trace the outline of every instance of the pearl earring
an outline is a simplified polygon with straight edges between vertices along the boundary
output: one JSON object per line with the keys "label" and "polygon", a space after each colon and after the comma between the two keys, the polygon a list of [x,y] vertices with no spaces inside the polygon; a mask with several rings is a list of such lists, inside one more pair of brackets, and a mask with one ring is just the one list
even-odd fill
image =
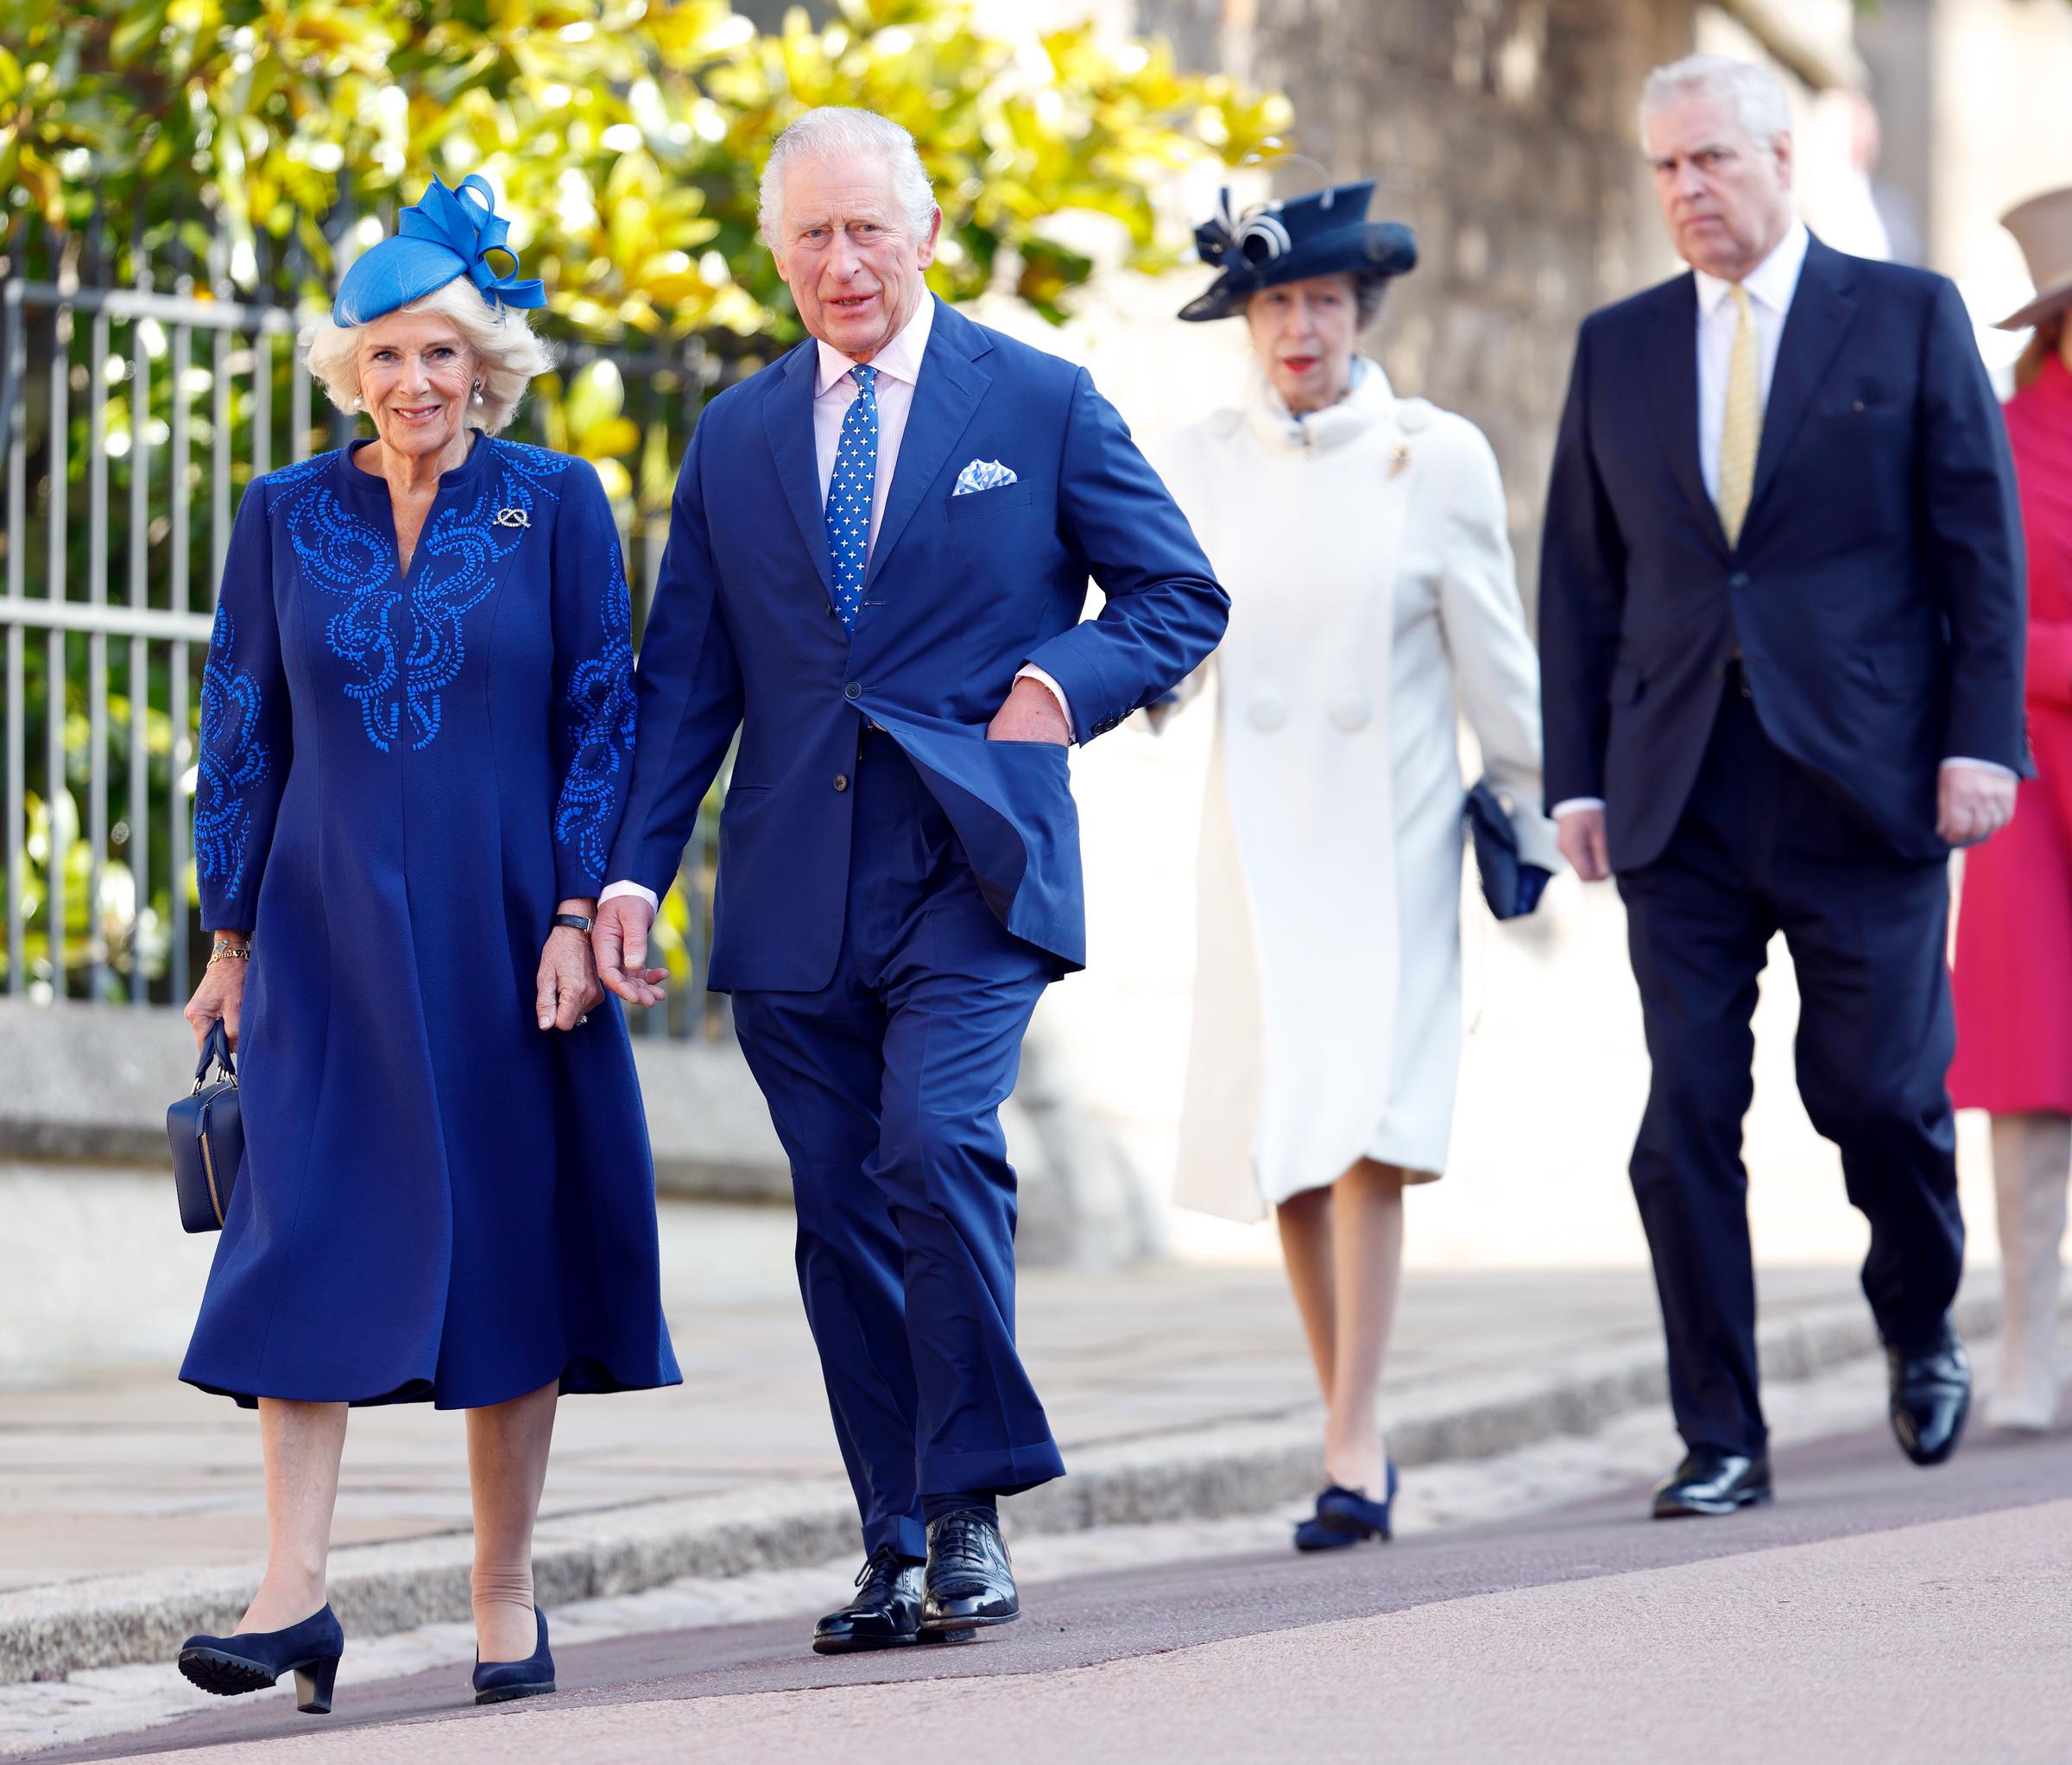
{"label": "pearl earring", "polygon": [[363,410],[364,407],[363,396],[358,394],[355,394],[352,402],[352,408],[356,410]]}
{"label": "pearl earring", "polygon": [[481,384],[477,382],[474,392],[474,402],[479,406],[485,402],[484,395]]}

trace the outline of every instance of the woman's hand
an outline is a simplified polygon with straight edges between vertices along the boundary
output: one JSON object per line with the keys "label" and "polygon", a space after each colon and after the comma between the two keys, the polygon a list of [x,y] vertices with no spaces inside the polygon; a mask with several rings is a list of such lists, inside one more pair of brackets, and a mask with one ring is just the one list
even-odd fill
{"label": "woman's hand", "polygon": [[[591,937],[575,928],[557,927],[549,933],[543,947],[536,978],[537,1022],[542,1031],[555,1028],[565,1032],[573,1028],[605,997],[592,952]],[[593,918],[597,910],[594,901],[571,901],[559,903],[556,911]]]}
{"label": "woman's hand", "polygon": [[[182,1014],[193,1029],[198,1053],[212,1023],[222,1021],[230,1047],[234,1050],[238,1041],[242,1001],[249,961],[245,958],[228,956],[211,961]],[[243,935],[218,934],[214,942],[244,946]]]}

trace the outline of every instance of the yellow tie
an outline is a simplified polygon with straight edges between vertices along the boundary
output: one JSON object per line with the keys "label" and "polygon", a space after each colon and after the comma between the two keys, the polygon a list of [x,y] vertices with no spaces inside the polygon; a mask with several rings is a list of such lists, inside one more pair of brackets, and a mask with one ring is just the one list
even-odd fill
{"label": "yellow tie", "polygon": [[1750,501],[1763,419],[1759,387],[1759,338],[1751,300],[1744,287],[1735,283],[1729,293],[1738,316],[1728,369],[1720,447],[1716,507],[1729,546],[1737,546]]}

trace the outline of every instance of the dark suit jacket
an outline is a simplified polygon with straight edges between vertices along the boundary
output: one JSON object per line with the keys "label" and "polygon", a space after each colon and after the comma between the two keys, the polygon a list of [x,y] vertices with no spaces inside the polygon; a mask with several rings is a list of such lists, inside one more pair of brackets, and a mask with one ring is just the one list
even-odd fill
{"label": "dark suit jacket", "polygon": [[1589,316],[1582,326],[1552,471],[1542,560],[1540,610],[1547,799],[1604,798],[1612,867],[1632,871],[1659,857],[1680,817],[1705,751],[1728,660],[1738,645],[1758,716],[1772,742],[1824,777],[1901,856],[1931,859],[1947,851],[1935,832],[1939,762],[1959,756],[2031,773],[2024,723],[2025,577],[2013,473],[2002,421],[1955,287],[1928,272],[1849,257],[1813,240],[1780,341],[1749,507],[1738,547],[1729,547],[1701,475],[1698,445],[1696,282],[1690,273]]}
{"label": "dark suit jacket", "polygon": [[[811,339],[711,402],[692,435],[674,498],[671,532],[640,657],[633,783],[608,874],[666,892],[702,800],[738,729],[741,743],[721,819],[712,988],[815,990],[831,980],[843,939],[860,719],[869,718],[899,743],[954,827],[987,901],[1008,930],[1073,968],[1084,961],[1080,857],[1065,750],[1046,743],[987,741],[986,729],[1025,661],[1044,668],[1064,689],[1083,743],[1166,693],[1203,660],[1222,636],[1229,605],[1184,516],[1083,370],[991,332],[938,304],[852,634],[837,616],[812,421],[817,352]],[[974,459],[1003,463],[1016,482],[956,497],[960,471]],[[1099,617],[1082,623],[1090,574],[1107,595]]]}

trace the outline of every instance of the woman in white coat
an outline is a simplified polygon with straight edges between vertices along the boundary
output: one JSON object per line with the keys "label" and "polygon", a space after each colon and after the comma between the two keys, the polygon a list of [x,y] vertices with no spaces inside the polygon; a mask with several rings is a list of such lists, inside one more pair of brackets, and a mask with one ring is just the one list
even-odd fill
{"label": "woman in white coat", "polygon": [[1387,1538],[1396,1480],[1377,1422],[1378,1385],[1399,1291],[1406,1186],[1436,1180],[1445,1166],[1462,1034],[1460,914],[1465,787],[1458,755],[1458,706],[1479,738],[1487,780],[1508,803],[1523,861],[1554,870],[1554,831],[1542,818],[1537,661],[1521,617],[1497,462],[1483,435],[1463,419],[1394,393],[1379,365],[1355,352],[1387,279],[1413,267],[1416,244],[1406,228],[1364,219],[1372,185],[1361,182],[1216,219],[1197,231],[1203,256],[1223,274],[1179,315],[1192,321],[1242,315],[1258,361],[1248,397],[1176,437],[1166,474],[1233,599],[1229,632],[1216,660],[1219,718],[1203,821],[1197,977],[1178,1188],[1182,1204],[1240,1220],[1273,1212],[1328,1412],[1323,1490],[1295,1540],[1305,1550]]}

